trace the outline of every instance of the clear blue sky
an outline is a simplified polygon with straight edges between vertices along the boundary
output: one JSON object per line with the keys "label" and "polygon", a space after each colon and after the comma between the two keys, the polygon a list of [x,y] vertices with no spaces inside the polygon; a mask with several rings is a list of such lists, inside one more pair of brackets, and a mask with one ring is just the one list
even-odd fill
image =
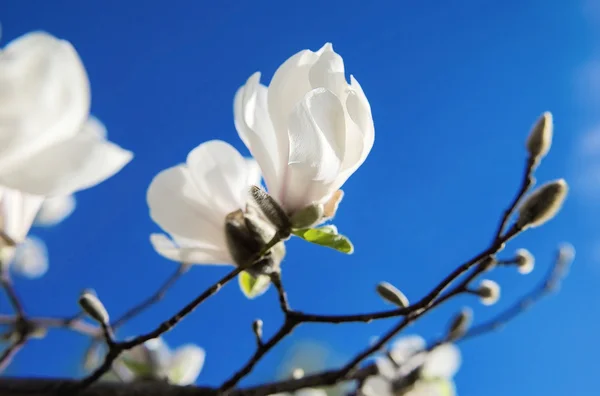
{"label": "clear blue sky", "polygon": [[[229,0],[207,2],[51,1],[1,1],[2,44],[26,32],[40,28],[74,43],[89,71],[93,94],[93,112],[107,125],[110,139],[135,152],[136,157],[117,177],[78,195],[78,210],[57,228],[35,231],[48,242],[51,266],[47,276],[35,281],[19,280],[17,284],[30,314],[73,314],[79,291],[93,286],[114,316],[149,294],[176,266],[156,255],[147,238],[159,229],[149,218],[144,194],[151,179],[158,171],[183,161],[189,150],[207,139],[221,138],[245,150],[233,126],[232,105],[234,91],[256,70],[262,71],[266,82],[284,59],[303,48],[317,49],[329,40],[344,58],[347,71],[357,77],[371,102],[376,126],[376,143],[366,163],[345,185],[346,194],[335,224],[353,240],[357,251],[351,257],[292,240],[284,264],[284,279],[294,308],[321,313],[350,313],[384,308],[372,289],[379,280],[393,282],[415,301],[443,276],[488,243],[500,214],[517,189],[525,156],[523,142],[533,121],[545,110],[553,111],[555,122],[554,146],[536,176],[540,182],[559,177],[584,185],[581,175],[590,175],[588,183],[600,182],[597,172],[598,147],[584,159],[579,146],[600,119],[593,110],[600,102],[600,80],[592,78],[600,36],[591,26],[593,9],[581,1],[507,0],[421,1],[331,1],[273,2]],[[559,242],[570,241],[579,255],[561,293],[542,302],[503,331],[462,345],[464,363],[456,379],[461,396],[584,395],[597,388],[600,322],[597,307],[600,273],[596,247],[600,239],[594,190],[574,187],[562,213],[544,228],[532,230],[508,246],[506,253],[527,246],[537,258],[536,270],[526,277],[509,270],[492,274],[502,284],[502,302],[487,309],[468,296],[430,316],[409,330],[433,338],[461,304],[473,304],[477,321],[491,317],[541,278]],[[254,349],[251,320],[262,317],[266,334],[275,331],[281,318],[273,290],[254,301],[247,301],[233,283],[205,304],[166,337],[171,346],[192,341],[207,349],[207,361],[197,383],[217,385],[244,363]],[[390,320],[366,325],[306,325],[261,363],[245,384],[271,379],[288,349],[298,341],[319,339],[336,351],[330,365],[361,350],[371,338],[394,324]],[[14,361],[10,374],[51,376],[78,375],[77,363],[87,340],[69,333],[53,331],[45,341],[31,343]],[[123,336],[149,330],[225,273],[222,267],[194,267],[162,303],[126,327]],[[598,90],[580,88],[594,80]],[[6,300],[0,300],[2,313],[8,308]]]}

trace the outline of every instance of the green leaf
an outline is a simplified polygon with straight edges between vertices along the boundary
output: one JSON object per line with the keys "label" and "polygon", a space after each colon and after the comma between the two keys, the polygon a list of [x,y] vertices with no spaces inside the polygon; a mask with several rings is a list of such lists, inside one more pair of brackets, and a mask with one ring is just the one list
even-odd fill
{"label": "green leaf", "polygon": [[338,234],[337,229],[334,225],[328,225],[317,228],[307,228],[294,230],[293,234],[302,238],[309,242],[334,249],[347,254],[353,254],[354,248],[349,239],[345,235]]}
{"label": "green leaf", "polygon": [[247,298],[252,299],[257,297],[265,293],[268,288],[270,284],[270,280],[268,276],[264,275],[260,275],[256,278],[245,271],[244,271],[239,274],[238,279],[241,290]]}

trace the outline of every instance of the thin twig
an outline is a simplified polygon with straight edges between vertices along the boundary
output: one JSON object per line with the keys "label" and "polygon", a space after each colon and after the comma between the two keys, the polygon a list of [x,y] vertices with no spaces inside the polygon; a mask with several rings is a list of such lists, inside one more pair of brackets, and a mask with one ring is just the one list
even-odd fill
{"label": "thin twig", "polygon": [[162,323],[155,329],[147,333],[138,336],[128,341],[116,342],[110,345],[103,362],[97,369],[74,386],[70,386],[68,390],[72,393],[86,388],[95,382],[111,368],[113,363],[123,351],[130,349],[152,339],[157,338],[171,329],[189,314],[195,310],[199,305],[211,296],[218,292],[223,286],[237,276],[244,270],[251,266],[259,259],[269,252],[271,248],[281,241],[280,235],[276,234],[258,253],[251,257],[245,265],[239,266],[234,269],[210,287],[170,318]]}
{"label": "thin twig", "polygon": [[190,265],[185,263],[181,263],[176,270],[159,288],[155,293],[137,305],[133,307],[126,312],[112,323],[111,326],[115,330],[144,311],[151,306],[163,299],[166,293],[177,281],[184,274],[188,271]]}
{"label": "thin twig", "polygon": [[24,335],[20,334],[16,336],[19,337],[7,347],[0,356],[0,373],[4,371],[8,365],[9,365],[13,358],[18,352],[25,344],[28,338]]}
{"label": "thin twig", "polygon": [[24,309],[12,284],[8,271],[3,271],[0,275],[0,283],[6,294],[16,314],[19,318],[23,318],[25,315]]}

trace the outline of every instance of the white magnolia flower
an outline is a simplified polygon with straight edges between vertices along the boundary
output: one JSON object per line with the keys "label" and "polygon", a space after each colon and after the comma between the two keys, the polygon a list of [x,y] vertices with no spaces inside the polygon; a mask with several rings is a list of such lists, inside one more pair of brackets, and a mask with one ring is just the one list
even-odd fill
{"label": "white magnolia flower", "polygon": [[[417,336],[409,336],[399,340],[393,344],[389,352],[389,356],[377,358],[376,363],[379,374],[368,378],[364,383],[361,389],[361,393],[366,396],[393,396],[397,395],[410,396],[453,396],[455,392],[452,379],[460,365],[460,353],[457,347],[452,344],[443,344],[428,352],[424,340]],[[421,368],[417,378],[408,380],[417,368]]]}
{"label": "white magnolia flower", "polygon": [[40,239],[34,236],[30,236],[17,246],[13,261],[9,265],[12,271],[20,275],[30,278],[37,278],[42,276],[48,271],[48,254],[46,244]]}
{"label": "white magnolia flower", "polygon": [[44,226],[46,227],[53,226],[61,222],[74,212],[76,205],[76,201],[75,196],[71,194],[72,195],[60,195],[46,198],[43,202],[39,211],[36,216],[34,224],[37,226]]}
{"label": "white magnolia flower", "polygon": [[201,348],[195,345],[191,344],[184,345],[172,351],[161,338],[149,340],[145,343],[125,352],[120,359],[122,365],[118,372],[118,376],[125,381],[132,381],[140,377],[145,378],[166,379],[169,383],[183,386],[193,384],[196,380],[202,369],[205,359],[205,351]]}
{"label": "white magnolia flower", "polygon": [[253,74],[237,92],[234,101],[235,125],[240,136],[260,165],[269,192],[290,216],[313,204],[327,204],[329,200],[341,200],[341,194],[335,194],[365,160],[374,142],[374,126],[369,103],[360,85],[351,75],[350,84],[346,82],[343,59],[333,49],[331,44],[327,43],[318,51],[303,50],[291,57],[280,66],[274,75],[268,88],[260,83],[260,73]]}
{"label": "white magnolia flower", "polygon": [[6,265],[10,265],[15,256],[17,246],[24,242],[44,198],[40,196],[32,195],[8,188],[0,187],[0,261]]}
{"label": "white magnolia flower", "polygon": [[250,186],[260,183],[260,175],[255,162],[246,159],[232,146],[222,141],[214,140],[203,143],[189,153],[186,163],[161,171],[153,180],[148,189],[147,199],[152,219],[169,234],[170,238],[163,234],[151,234],[151,242],[158,253],[169,259],[181,262],[201,264],[237,264],[229,249],[225,230],[226,216],[237,211],[246,212]]}
{"label": "white magnolia flower", "polygon": [[327,392],[322,389],[312,388],[303,388],[291,393],[285,392],[273,394],[270,395],[272,396],[327,396]]}
{"label": "white magnolia flower", "polygon": [[43,32],[33,32],[17,38],[0,51],[0,185],[39,195],[66,195],[95,185],[115,174],[132,159],[132,153],[102,138],[103,126],[95,119],[89,117],[90,103],[90,89],[87,74],[76,51],[71,44]]}

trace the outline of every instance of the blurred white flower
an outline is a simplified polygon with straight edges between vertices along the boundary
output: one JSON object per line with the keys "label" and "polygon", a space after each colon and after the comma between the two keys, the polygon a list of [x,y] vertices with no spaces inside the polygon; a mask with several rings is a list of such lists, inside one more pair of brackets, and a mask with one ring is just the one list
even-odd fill
{"label": "blurred white flower", "polygon": [[75,196],[71,194],[72,195],[62,195],[49,197],[44,200],[38,213],[35,219],[34,225],[39,226],[44,226],[46,227],[53,226],[61,222],[74,212],[76,205],[76,200]]}
{"label": "blurred white flower", "polygon": [[273,394],[269,395],[271,396],[327,396],[327,392],[322,389],[310,388],[303,388],[305,389],[300,389],[294,392],[285,392]]}
{"label": "blurred white flower", "polygon": [[158,253],[171,260],[193,264],[238,264],[229,249],[225,227],[227,216],[236,211],[246,212],[250,185],[260,184],[260,174],[254,161],[248,161],[232,146],[222,141],[214,140],[203,143],[189,153],[186,163],[162,171],[153,179],[148,189],[147,198],[151,218],[169,234],[170,238],[163,234],[151,234],[151,242]]}
{"label": "blurred white flower", "polygon": [[9,265],[12,271],[20,275],[30,278],[37,278],[42,276],[48,271],[48,255],[46,245],[42,240],[34,236],[30,236],[17,246],[13,261]]}
{"label": "blurred white flower", "polygon": [[202,369],[205,359],[205,351],[201,348],[195,345],[191,344],[184,345],[172,351],[160,337],[149,341],[126,352],[119,358],[125,369],[121,368],[118,373],[121,378],[127,381],[132,381],[139,378],[149,378],[165,380],[172,384],[183,386],[193,384],[196,380]]}
{"label": "blurred white flower", "polygon": [[103,125],[93,117],[89,117],[90,101],[90,89],[87,74],[77,53],[70,43],[43,32],[32,32],[13,40],[0,51],[0,185],[20,190],[28,193],[47,196],[66,195],[98,184],[121,170],[132,159],[133,154],[102,138]]}
{"label": "blurred white flower", "polygon": [[343,59],[333,49],[331,44],[327,43],[318,51],[303,50],[294,55],[282,64],[275,73],[268,88],[260,83],[260,73],[253,74],[237,92],[234,101],[234,118],[238,133],[260,166],[270,194],[290,216],[313,204],[323,204],[335,211],[336,205],[327,201],[341,199],[341,194],[335,194],[365,160],[374,142],[374,126],[369,103],[362,89],[354,77],[350,78],[350,84],[346,82]]}
{"label": "blurred white flower", "polygon": [[460,365],[460,353],[457,347],[452,344],[443,344],[427,352],[425,341],[419,336],[408,336],[397,341],[393,344],[389,352],[389,356],[376,358],[379,374],[368,378],[363,384],[360,392],[366,396],[393,396],[398,393],[407,396],[451,396],[455,394],[454,385],[452,379]]}
{"label": "blurred white flower", "polygon": [[44,198],[40,196],[32,195],[8,188],[0,187],[0,231],[2,235],[0,237],[0,261],[6,265],[10,264],[15,256],[16,246],[24,242]]}

